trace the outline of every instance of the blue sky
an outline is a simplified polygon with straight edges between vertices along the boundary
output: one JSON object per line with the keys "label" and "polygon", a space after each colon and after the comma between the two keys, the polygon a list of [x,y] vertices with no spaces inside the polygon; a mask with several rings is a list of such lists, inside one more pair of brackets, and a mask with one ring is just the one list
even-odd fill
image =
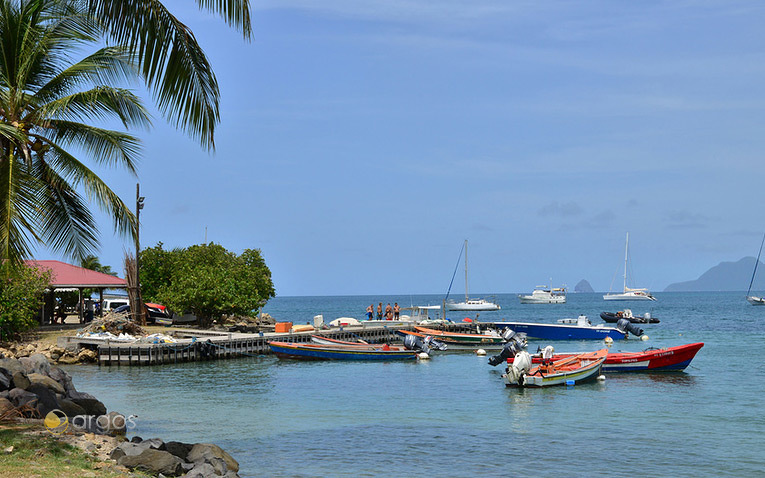
{"label": "blue sky", "polygon": [[[254,42],[246,43],[217,18],[175,0],[165,4],[192,28],[211,60],[221,86],[221,117],[213,155],[155,117],[155,129],[141,134],[145,152],[138,177],[147,203],[141,215],[141,244],[187,247],[207,239],[239,253],[244,248],[261,248],[279,295],[320,295],[445,293],[464,239],[469,239],[470,285],[475,294],[529,291],[552,278],[556,285],[587,279],[597,291],[620,287],[625,235],[629,231],[634,285],[659,290],[673,282],[694,279],[717,263],[756,254],[765,226],[757,209],[762,205],[765,140],[765,3],[728,1],[440,1],[254,1]],[[112,235],[109,219],[103,217],[101,259],[118,271],[130,242]],[[121,171],[100,171],[129,204],[134,204],[136,179]],[[40,247],[37,258],[56,257]]]}

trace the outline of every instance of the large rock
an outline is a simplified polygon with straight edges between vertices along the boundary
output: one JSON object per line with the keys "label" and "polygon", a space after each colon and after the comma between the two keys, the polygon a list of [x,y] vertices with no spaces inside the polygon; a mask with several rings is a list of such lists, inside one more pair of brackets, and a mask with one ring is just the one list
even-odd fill
{"label": "large rock", "polygon": [[4,369],[0,369],[0,391],[4,390],[8,390],[11,388],[12,376],[8,371]]}
{"label": "large rock", "polygon": [[119,434],[124,435],[127,430],[127,421],[125,416],[114,411],[100,417],[99,416],[100,423],[100,427],[103,433],[111,435]]}
{"label": "large rock", "polygon": [[148,448],[138,455],[131,456],[127,455],[122,457],[117,460],[118,464],[126,467],[130,469],[135,469],[157,475],[161,473],[167,476],[176,476],[183,473],[182,461],[177,457],[166,451],[158,450]]}
{"label": "large rock", "polygon": [[94,415],[98,416],[102,415],[106,415],[107,410],[104,404],[98,400],[94,398],[71,398],[71,401],[78,406],[83,408],[86,415]]}
{"label": "large rock", "polygon": [[13,402],[16,407],[19,407],[27,404],[33,401],[37,402],[38,397],[33,393],[23,389],[17,387],[13,389],[9,392],[9,399]]}
{"label": "large rock", "polygon": [[14,407],[10,400],[6,398],[0,398],[0,415],[4,414],[6,412]]}
{"label": "large rock", "polygon": [[226,465],[226,471],[231,471],[238,472],[239,468],[238,462],[232,458],[229,454],[216,445],[212,444],[195,444],[190,451],[187,457],[187,461],[196,463],[199,462],[204,462],[211,463],[214,467],[217,460],[215,459],[221,459]]}
{"label": "large rock", "polygon": [[216,472],[213,466],[208,463],[201,462],[193,466],[195,467],[186,473],[182,478],[208,478],[213,477],[220,476],[220,474]]}
{"label": "large rock", "polygon": [[59,409],[67,415],[70,419],[76,416],[81,415],[88,415],[85,409],[77,404],[71,400],[67,399],[58,399]]}
{"label": "large rock", "polygon": [[82,349],[77,355],[78,361],[85,363],[96,362],[98,357],[96,352],[92,350],[88,349]]}
{"label": "large rock", "polygon": [[114,449],[110,454],[110,458],[117,461],[121,458],[125,456],[136,456],[141,454],[146,450],[151,448],[148,444],[144,445],[141,443],[123,442]]}
{"label": "large rock", "polygon": [[17,388],[27,389],[31,384],[31,383],[27,376],[25,372],[22,371],[13,373],[13,385]]}
{"label": "large rock", "polygon": [[28,374],[36,373],[48,376],[50,372],[50,365],[46,357],[43,354],[37,353],[30,356],[19,359],[20,364],[24,367],[24,371]]}
{"label": "large rock", "polygon": [[50,411],[59,409],[59,404],[54,393],[45,386],[37,383],[34,383],[27,388],[27,391],[36,395],[38,399],[36,407],[41,416],[45,417]]}
{"label": "large rock", "polygon": [[0,368],[5,369],[9,371],[11,376],[16,372],[23,372],[24,368],[17,359],[8,358],[0,359]]}
{"label": "large rock", "polygon": [[178,457],[183,461],[187,461],[187,456],[194,445],[190,444],[174,441],[169,442],[165,443],[165,449],[172,454]]}
{"label": "large rock", "polygon": [[49,372],[47,375],[63,385],[67,380],[71,381],[71,378],[68,373],[63,370],[60,367],[54,366],[50,368]]}
{"label": "large rock", "polygon": [[31,385],[38,384],[44,386],[49,389],[56,393],[64,394],[66,393],[64,387],[56,381],[48,376],[37,373],[32,373],[27,376],[31,384]]}

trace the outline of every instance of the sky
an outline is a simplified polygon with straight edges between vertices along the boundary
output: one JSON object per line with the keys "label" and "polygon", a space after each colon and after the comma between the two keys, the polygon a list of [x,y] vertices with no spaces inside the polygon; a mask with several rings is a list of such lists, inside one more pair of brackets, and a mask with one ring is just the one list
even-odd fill
{"label": "sky", "polygon": [[[135,204],[135,184],[140,182],[146,208],[141,211],[141,245],[173,248],[213,241],[238,254],[245,248],[260,249],[271,271],[278,296],[446,293],[464,241],[469,240],[470,295],[529,291],[545,282],[572,287],[584,278],[598,291],[621,289],[626,233],[630,233],[631,285],[660,291],[670,283],[694,279],[718,262],[756,256],[765,226],[756,208],[763,204],[765,161],[765,3],[725,0],[617,2],[612,1],[400,0],[253,0],[253,41],[247,42],[217,17],[195,9],[192,2],[167,0],[164,5],[191,27],[211,61],[221,88],[221,117],[213,155],[155,114],[153,129],[139,132],[145,147],[137,178],[121,170],[97,170],[128,204]],[[121,272],[124,250],[134,250],[131,241],[113,234],[109,217],[99,213],[102,262]],[[465,293],[462,263],[451,293]],[[36,259],[63,258],[40,246]]]}

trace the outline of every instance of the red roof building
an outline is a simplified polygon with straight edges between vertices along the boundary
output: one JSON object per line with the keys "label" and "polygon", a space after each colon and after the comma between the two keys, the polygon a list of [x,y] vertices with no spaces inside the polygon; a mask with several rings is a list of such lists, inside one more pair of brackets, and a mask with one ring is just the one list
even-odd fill
{"label": "red roof building", "polygon": [[40,325],[55,323],[54,311],[55,301],[55,291],[71,290],[75,289],[79,291],[79,297],[78,301],[83,307],[78,307],[77,314],[79,318],[79,322],[83,322],[84,315],[83,289],[97,289],[99,293],[99,303],[103,303],[103,289],[127,289],[127,284],[125,280],[111,275],[76,266],[55,260],[29,260],[24,263],[30,267],[36,267],[42,270],[50,271],[51,277],[50,289],[45,295],[45,304],[40,312]]}
{"label": "red roof building", "polygon": [[25,262],[28,266],[37,267],[43,270],[50,270],[52,278],[51,286],[54,288],[126,288],[127,284],[125,280],[111,275],[91,270],[54,260],[30,260]]}

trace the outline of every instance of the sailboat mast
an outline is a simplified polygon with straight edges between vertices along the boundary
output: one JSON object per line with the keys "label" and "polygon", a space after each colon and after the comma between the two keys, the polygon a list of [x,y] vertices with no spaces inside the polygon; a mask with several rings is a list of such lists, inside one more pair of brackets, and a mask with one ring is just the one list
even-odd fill
{"label": "sailboat mast", "polygon": [[627,289],[626,284],[627,276],[627,272],[628,252],[629,234],[627,231],[626,236],[625,254],[624,267],[624,277],[623,275],[624,282],[623,289],[626,293]]}
{"label": "sailboat mast", "polygon": [[747,292],[747,297],[749,296],[755,277],[760,258],[761,252],[762,252],[763,244],[765,244],[765,236],[764,234],[755,264],[752,277],[750,283],[749,288]]}
{"label": "sailboat mast", "polygon": [[468,242],[469,241],[465,240],[465,301],[467,304],[468,298],[468,259],[467,246]]}

